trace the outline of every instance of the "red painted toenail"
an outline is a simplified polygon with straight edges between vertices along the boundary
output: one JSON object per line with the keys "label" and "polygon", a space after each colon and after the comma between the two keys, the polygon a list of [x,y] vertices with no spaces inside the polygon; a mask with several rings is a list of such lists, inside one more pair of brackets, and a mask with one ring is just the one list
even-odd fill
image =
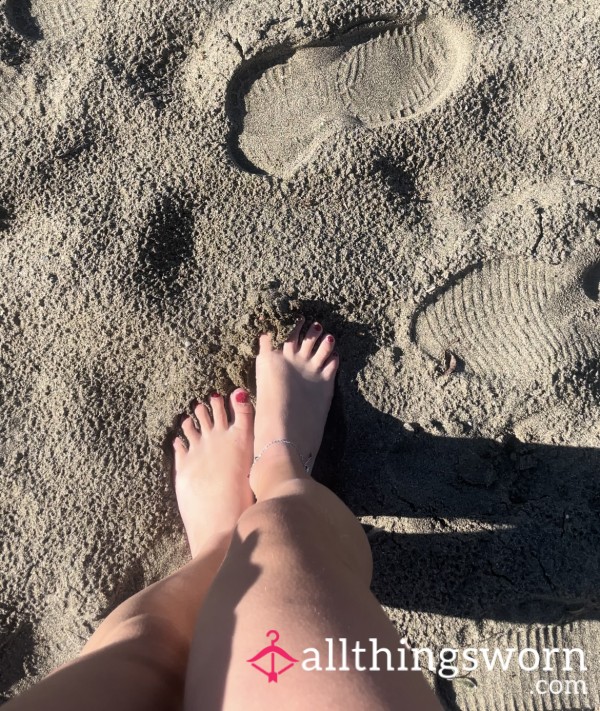
{"label": "red painted toenail", "polygon": [[211,394],[211,398],[219,398],[220,396],[220,394],[216,392],[215,392]]}
{"label": "red painted toenail", "polygon": [[239,391],[236,395],[235,397],[236,401],[240,403],[244,403],[248,402],[249,398],[249,396],[247,392],[243,391]]}
{"label": "red painted toenail", "polygon": [[333,343],[335,339],[334,338],[332,335],[328,335],[327,337],[327,341],[330,343]]}
{"label": "red painted toenail", "polygon": [[320,324],[316,323],[313,326],[316,331],[320,331],[322,330],[322,326]]}

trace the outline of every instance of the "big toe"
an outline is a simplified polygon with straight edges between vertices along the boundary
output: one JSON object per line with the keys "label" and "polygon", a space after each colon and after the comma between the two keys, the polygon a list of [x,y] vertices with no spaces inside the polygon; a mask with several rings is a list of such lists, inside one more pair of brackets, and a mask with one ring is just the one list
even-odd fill
{"label": "big toe", "polygon": [[232,425],[245,431],[252,431],[254,420],[254,409],[248,392],[241,388],[237,388],[231,395],[229,399]]}
{"label": "big toe", "polygon": [[273,350],[271,335],[267,333],[259,335],[259,353],[261,354],[268,353]]}

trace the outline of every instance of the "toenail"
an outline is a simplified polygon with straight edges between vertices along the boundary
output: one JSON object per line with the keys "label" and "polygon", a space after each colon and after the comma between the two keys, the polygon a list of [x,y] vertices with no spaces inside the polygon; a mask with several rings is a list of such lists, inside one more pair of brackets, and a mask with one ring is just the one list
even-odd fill
{"label": "toenail", "polygon": [[249,399],[249,396],[247,392],[243,391],[239,391],[238,393],[237,391],[235,398],[237,402],[242,403],[247,403]]}
{"label": "toenail", "polygon": [[215,392],[211,394],[211,398],[219,398],[220,396],[221,395],[217,392]]}
{"label": "toenail", "polygon": [[320,324],[316,323],[312,325],[316,331],[320,331],[322,330],[322,326]]}
{"label": "toenail", "polygon": [[334,338],[332,335],[328,335],[327,337],[327,341],[330,343],[333,343],[335,339]]}

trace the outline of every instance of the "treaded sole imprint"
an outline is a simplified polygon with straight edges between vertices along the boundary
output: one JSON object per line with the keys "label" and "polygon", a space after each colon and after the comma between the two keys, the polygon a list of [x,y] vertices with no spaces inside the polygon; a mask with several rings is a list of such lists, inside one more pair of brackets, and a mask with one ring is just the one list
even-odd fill
{"label": "treaded sole imprint", "polygon": [[458,355],[468,370],[484,376],[508,376],[514,379],[525,378],[529,380],[549,375],[551,366],[586,361],[598,351],[598,342],[576,318],[597,307],[596,303],[587,296],[584,290],[579,261],[570,267],[550,265],[525,258],[504,258],[474,266],[462,276],[446,285],[416,312],[413,318],[412,336],[422,351],[439,361],[447,348]]}
{"label": "treaded sole imprint", "polygon": [[264,172],[284,176],[291,174],[306,162],[327,136],[343,127],[361,125],[372,128],[410,119],[430,109],[444,99],[459,83],[469,58],[469,44],[466,33],[458,26],[446,21],[431,19],[413,25],[363,29],[338,37],[335,42],[316,44],[285,52],[261,65],[259,60],[249,63],[232,81],[230,91],[236,146],[246,162]]}
{"label": "treaded sole imprint", "polygon": [[367,127],[375,127],[412,117],[431,108],[445,97],[452,87],[459,57],[458,47],[453,42],[449,27],[433,22],[424,22],[412,27],[393,28],[378,36],[349,50],[340,61],[336,78],[337,89],[349,114],[356,118]]}
{"label": "treaded sole imprint", "polygon": [[58,39],[69,36],[84,29],[91,19],[98,5],[98,0],[32,0],[28,3],[22,3],[17,0],[12,0],[7,5],[7,17],[16,30],[22,34],[31,38]]}
{"label": "treaded sole imprint", "polygon": [[24,77],[16,70],[11,67],[0,65],[0,146],[3,135],[11,133],[14,128],[23,122],[32,104],[32,91]]}
{"label": "treaded sole imprint", "polygon": [[[451,682],[455,695],[452,707],[470,711],[583,711],[600,708],[600,689],[598,685],[598,645],[600,641],[600,625],[597,620],[578,620],[567,624],[543,627],[535,626],[512,630],[504,636],[472,645],[479,648],[489,648],[490,658],[497,649],[506,660],[509,648],[515,650],[511,665],[503,671],[498,664],[493,670],[480,669],[469,675],[472,683],[467,685],[460,678]],[[522,666],[532,671],[526,671],[520,667],[517,660],[519,653],[523,653]],[[583,650],[583,670],[581,655],[575,651],[568,653],[568,665],[565,650]],[[536,659],[534,652],[525,650],[535,650],[540,656],[539,668],[535,669]],[[545,650],[558,650],[549,655]]]}

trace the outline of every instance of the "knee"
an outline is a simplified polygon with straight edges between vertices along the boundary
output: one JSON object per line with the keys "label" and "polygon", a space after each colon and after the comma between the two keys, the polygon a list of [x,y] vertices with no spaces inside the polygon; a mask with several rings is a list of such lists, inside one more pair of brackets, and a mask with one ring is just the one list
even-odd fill
{"label": "knee", "polygon": [[[360,576],[369,586],[372,574],[372,556],[370,546],[361,525],[354,516],[334,494],[327,489],[324,498],[321,485],[311,482],[319,491],[315,497],[312,491],[290,490],[277,497],[260,502],[246,510],[238,522],[238,532],[242,540],[253,533],[271,547],[284,548],[287,556],[296,555],[314,563],[321,561],[330,566],[339,562]],[[306,487],[303,482],[298,488]]]}
{"label": "knee", "polygon": [[167,676],[177,680],[183,680],[189,649],[189,640],[182,637],[170,620],[157,615],[147,614],[139,614],[118,623],[110,633],[103,646],[116,645],[122,645],[127,648],[130,661],[141,666],[145,666],[160,670]]}
{"label": "knee", "polygon": [[250,507],[243,513],[238,522],[238,531],[242,537],[256,531],[265,536],[273,534],[280,540],[285,540],[289,537],[297,536],[300,531],[305,528],[315,529],[323,526],[323,523],[302,491],[297,491],[290,487],[282,489],[278,496],[259,502]]}

